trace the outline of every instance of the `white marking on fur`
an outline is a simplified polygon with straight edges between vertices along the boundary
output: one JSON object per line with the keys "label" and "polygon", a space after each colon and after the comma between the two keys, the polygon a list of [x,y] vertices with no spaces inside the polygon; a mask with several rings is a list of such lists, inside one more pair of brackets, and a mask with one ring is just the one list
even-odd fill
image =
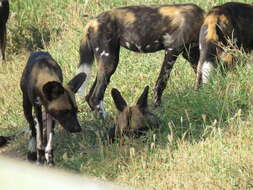
{"label": "white marking on fur", "polygon": [[97,48],[95,48],[96,51],[100,51],[99,50],[98,46]]}
{"label": "white marking on fur", "polygon": [[37,138],[33,137],[29,140],[28,147],[28,151],[32,152],[36,152],[36,139]]}
{"label": "white marking on fur", "polygon": [[48,162],[49,162],[49,153],[52,151],[53,133],[51,132],[50,131],[47,144],[45,150],[45,157]]}
{"label": "white marking on fur", "polygon": [[100,112],[104,119],[105,117],[106,119],[107,114],[104,107],[102,99],[99,104],[96,106],[98,108],[99,114]]}
{"label": "white marking on fur", "polygon": [[202,78],[203,84],[206,84],[208,82],[208,78],[209,79],[211,74],[214,69],[214,67],[212,63],[213,62],[204,62],[202,69]]}
{"label": "white marking on fur", "polygon": [[105,51],[104,51],[100,54],[101,58],[103,56],[110,56],[108,55],[110,54]]}
{"label": "white marking on fur", "polygon": [[35,125],[36,131],[36,140],[37,144],[36,142],[37,146],[37,149],[43,149],[43,144],[41,140],[42,140],[41,136],[42,134],[40,132],[40,128],[39,123],[37,118],[35,116],[34,120],[36,123],[36,127]]}
{"label": "white marking on fur", "polygon": [[163,37],[164,41],[164,45],[166,46],[170,46],[171,44],[174,40],[173,41],[172,35],[171,35],[168,33],[166,33]]}
{"label": "white marking on fur", "polygon": [[84,96],[84,90],[89,80],[91,73],[91,65],[88,63],[82,63],[77,70],[76,73],[77,74],[84,72],[86,75],[86,79],[81,86],[78,91],[78,94],[83,94]]}
{"label": "white marking on fur", "polygon": [[129,42],[125,42],[125,43],[128,48],[130,48],[130,43]]}
{"label": "white marking on fur", "polygon": [[43,105],[42,104],[40,97],[36,97],[35,104],[39,105]]}
{"label": "white marking on fur", "polygon": [[137,45],[135,45],[140,52],[142,51],[142,47],[136,44]]}

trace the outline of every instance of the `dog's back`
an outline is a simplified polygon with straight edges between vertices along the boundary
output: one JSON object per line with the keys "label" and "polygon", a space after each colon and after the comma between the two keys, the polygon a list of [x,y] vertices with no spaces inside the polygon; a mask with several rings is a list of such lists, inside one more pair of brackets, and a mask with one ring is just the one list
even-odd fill
{"label": "dog's back", "polygon": [[22,91],[28,95],[31,102],[34,102],[35,94],[39,94],[43,85],[50,81],[56,81],[62,83],[63,79],[62,72],[60,67],[54,60],[49,53],[45,52],[36,52],[32,54],[31,55],[26,66],[22,75],[21,82],[21,87]]}
{"label": "dog's back", "polygon": [[239,47],[242,46],[246,49],[253,49],[253,37],[252,33],[253,29],[253,6],[248,4],[234,2],[230,2],[219,6],[214,7],[207,15],[205,20],[203,26],[208,28],[206,38],[207,41],[220,41],[227,45],[226,39],[234,39]]}

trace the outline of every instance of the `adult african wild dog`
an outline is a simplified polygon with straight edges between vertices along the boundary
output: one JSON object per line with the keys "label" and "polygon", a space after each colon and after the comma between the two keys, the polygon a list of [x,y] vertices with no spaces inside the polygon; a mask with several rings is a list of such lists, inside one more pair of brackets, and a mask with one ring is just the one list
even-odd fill
{"label": "adult african wild dog", "polygon": [[116,126],[109,131],[109,139],[114,142],[115,137],[119,137],[122,143],[123,139],[124,140],[123,136],[126,135],[129,137],[138,137],[145,134],[145,133],[148,129],[157,128],[158,128],[160,124],[159,120],[154,114],[149,111],[148,106],[148,91],[149,87],[147,85],[139,98],[136,104],[132,106],[128,106],[126,102],[119,91],[117,89],[113,88],[111,91],[111,95],[114,101],[116,107],[118,111],[115,124]]}
{"label": "adult african wild dog", "polygon": [[[29,124],[31,135],[28,147],[29,151],[27,156],[29,160],[37,160],[38,163],[43,163],[45,157],[47,164],[52,165],[53,163],[53,157],[52,140],[54,124],[54,120],[57,120],[68,132],[80,132],[81,130],[80,125],[77,119],[77,108],[74,95],[83,83],[86,77],[85,73],[80,73],[76,76],[65,86],[62,85],[63,79],[61,68],[51,56],[48,52],[35,52],[29,57],[28,62],[23,72],[20,84],[23,96],[23,108],[25,117]],[[42,105],[47,113],[47,144],[44,151],[43,140]],[[34,108],[36,118],[34,119],[32,115],[32,108]]]}
{"label": "adult african wild dog", "polygon": [[5,60],[5,55],[6,39],[6,25],[9,15],[9,1],[7,0],[0,0],[0,58],[1,60]]}
{"label": "adult african wild dog", "polygon": [[94,19],[88,22],[84,30],[84,35],[81,41],[80,50],[80,64],[77,72],[84,72],[89,75],[94,58],[98,60],[99,69],[94,83],[86,97],[88,103],[92,110],[96,109],[104,115],[103,99],[106,88],[110,80],[111,75],[115,72],[119,59],[120,45],[135,52],[150,53],[165,49],[165,57],[154,90],[154,104],[160,105],[163,90],[164,90],[172,68],[179,54],[183,53],[184,58],[188,60],[195,71],[196,72],[199,55],[198,42],[199,31],[204,19],[204,11],[195,4],[177,4],[175,5],[147,6],[132,6],[113,9],[102,13]]}
{"label": "adult african wild dog", "polygon": [[202,27],[201,27],[199,43],[200,53],[200,60],[199,58],[197,77],[195,85],[196,89],[200,87],[202,83],[207,83],[210,73],[216,65],[215,60],[217,56],[223,60],[225,65],[231,65],[233,61],[233,55],[224,53],[223,48],[232,43],[235,47],[242,48],[247,52],[253,50],[253,37],[252,33],[253,29],[253,5],[246,4],[242,3],[231,2],[218,6],[214,7],[210,10],[205,19]]}

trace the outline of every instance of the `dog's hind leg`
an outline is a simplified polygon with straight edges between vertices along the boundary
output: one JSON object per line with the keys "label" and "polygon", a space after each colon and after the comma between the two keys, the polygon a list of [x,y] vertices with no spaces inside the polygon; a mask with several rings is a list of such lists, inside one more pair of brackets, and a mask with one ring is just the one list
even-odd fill
{"label": "dog's hind leg", "polygon": [[182,54],[185,59],[189,62],[195,73],[195,74],[197,73],[197,69],[200,52],[199,54],[199,47],[197,46],[188,45],[190,46],[186,47],[185,47]]}
{"label": "dog's hind leg", "polygon": [[36,151],[36,132],[35,123],[34,119],[32,115],[32,105],[27,95],[23,94],[23,107],[24,115],[29,124],[30,129],[31,133],[31,134],[28,145],[28,150],[27,159],[31,161],[35,161],[37,160]]}
{"label": "dog's hind leg", "polygon": [[170,75],[172,69],[177,58],[181,51],[174,49],[169,48],[165,50],[165,56],[160,72],[159,76],[156,82],[156,84],[154,90],[154,102],[155,106],[159,106],[161,102],[161,97],[163,92],[166,87],[168,79]]}
{"label": "dog's hind leg", "polygon": [[36,133],[36,137],[37,153],[37,164],[43,164],[44,162],[44,152],[45,154],[43,143],[43,126],[42,113],[41,106],[39,105],[34,105],[36,117],[37,118]]}

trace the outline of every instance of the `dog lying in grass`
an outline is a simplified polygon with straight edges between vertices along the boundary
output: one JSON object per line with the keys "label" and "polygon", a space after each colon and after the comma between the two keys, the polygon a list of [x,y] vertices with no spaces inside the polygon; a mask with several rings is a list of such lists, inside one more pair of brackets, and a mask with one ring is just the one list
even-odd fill
{"label": "dog lying in grass", "polygon": [[213,7],[206,16],[203,24],[200,31],[199,47],[200,49],[200,57],[198,65],[197,77],[195,85],[196,88],[199,88],[203,83],[207,83],[209,78],[210,74],[216,65],[215,61],[216,57],[220,58],[224,63],[224,67],[233,67],[233,55],[225,52],[227,47],[231,45],[236,48],[243,48],[244,52],[249,52],[253,50],[253,37],[252,33],[253,29],[253,5],[245,4],[244,3],[230,2],[219,6]]}
{"label": "dog lying in grass", "polygon": [[[176,4],[174,5],[148,6],[133,6],[117,8],[102,13],[92,20],[88,22],[84,30],[84,34],[80,46],[80,64],[77,73],[82,72],[86,73],[88,78],[90,74],[92,64],[95,57],[98,62],[99,70],[93,85],[85,98],[92,110],[97,110],[104,117],[107,115],[103,106],[103,100],[105,91],[112,75],[115,71],[118,64],[119,58],[120,46],[132,51],[143,53],[150,53],[165,49],[165,56],[154,90],[154,101],[155,105],[160,105],[162,94],[165,88],[173,66],[178,56],[182,53],[183,57],[189,61],[195,72],[197,71],[197,65],[199,57],[198,41],[200,28],[203,23],[204,17],[204,12],[201,8],[194,4]],[[84,88],[84,84],[80,91]]]}
{"label": "dog lying in grass", "polygon": [[148,110],[148,91],[149,87],[147,85],[139,98],[136,104],[132,106],[128,106],[126,102],[119,91],[117,89],[113,88],[111,92],[111,95],[114,101],[116,107],[118,111],[118,113],[116,117],[115,124],[116,126],[110,129],[109,132],[109,139],[112,143],[115,139],[115,138],[119,138],[121,142],[122,143],[123,143],[125,135],[131,138],[135,138],[143,135],[150,129],[155,129],[159,128],[160,123],[158,118],[152,113]]}
{"label": "dog lying in grass", "polygon": [[[86,73],[80,73],[76,76],[65,86],[62,85],[63,79],[61,68],[51,56],[48,52],[35,52],[30,56],[22,74],[20,85],[23,97],[23,108],[25,117],[29,124],[31,135],[29,142],[27,159],[33,161],[37,160],[37,163],[43,164],[45,159],[48,165],[53,165],[53,149],[52,145],[53,139],[54,120],[58,121],[68,132],[80,132],[81,128],[77,118],[77,113],[78,109],[76,103],[74,93],[76,93],[86,78]],[[47,143],[45,148],[43,144],[43,131],[42,106],[45,109],[47,122],[46,135]],[[32,114],[33,107],[36,115],[35,120]]]}
{"label": "dog lying in grass", "polygon": [[6,25],[9,15],[9,1],[7,0],[0,0],[0,60],[5,60],[5,56],[6,40]]}

